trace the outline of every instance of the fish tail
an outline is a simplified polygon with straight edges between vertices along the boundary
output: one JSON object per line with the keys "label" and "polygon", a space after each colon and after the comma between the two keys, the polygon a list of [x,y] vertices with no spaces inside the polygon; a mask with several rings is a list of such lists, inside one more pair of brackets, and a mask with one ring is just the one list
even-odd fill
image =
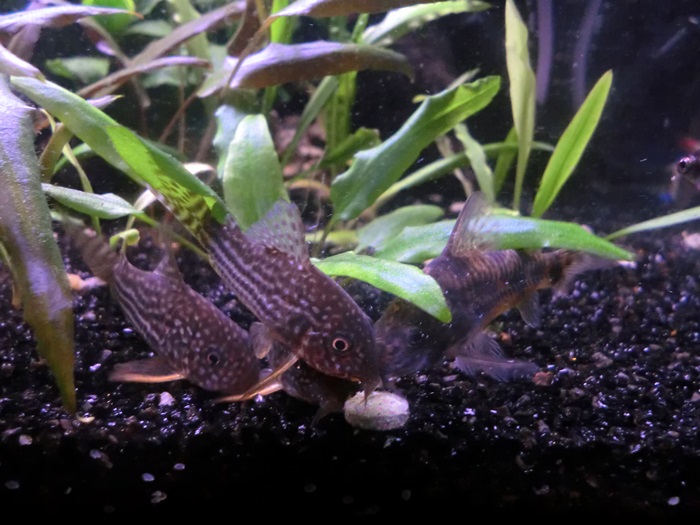
{"label": "fish tail", "polygon": [[66,224],[66,231],[74,244],[78,249],[84,261],[95,276],[108,283],[112,282],[114,268],[118,261],[119,257],[118,253],[110,248],[108,243],[104,237],[98,235],[94,230],[73,224]]}

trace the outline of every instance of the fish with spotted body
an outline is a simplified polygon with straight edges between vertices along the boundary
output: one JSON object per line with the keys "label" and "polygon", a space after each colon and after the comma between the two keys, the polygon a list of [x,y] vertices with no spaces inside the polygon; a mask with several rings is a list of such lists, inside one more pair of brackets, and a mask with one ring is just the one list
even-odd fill
{"label": "fish with spotted body", "polygon": [[[361,383],[367,394],[381,384],[372,322],[359,306],[339,284],[314,266],[309,257],[301,216],[295,204],[279,199],[264,217],[244,232],[229,214],[223,224],[201,212],[180,217],[181,222],[193,233],[207,252],[211,265],[224,281],[258,320],[253,338],[256,354],[260,359],[276,344],[287,350],[288,359],[275,371],[276,377],[300,359],[312,368],[326,375]],[[249,395],[266,387],[265,382],[250,390]],[[190,219],[197,216],[205,218],[198,222]]]}
{"label": "fish with spotted body", "polygon": [[109,284],[128,321],[156,353],[155,357],[118,364],[109,376],[112,381],[159,382],[184,379],[206,390],[228,394],[244,392],[259,380],[261,366],[250,344],[248,333],[209,301],[186,284],[182,278],[171,251],[166,249],[160,262],[154,271],[144,271],[130,264],[124,252],[118,253],[112,250],[104,239],[87,230],[70,227],[68,231],[86,263],[95,275]]}

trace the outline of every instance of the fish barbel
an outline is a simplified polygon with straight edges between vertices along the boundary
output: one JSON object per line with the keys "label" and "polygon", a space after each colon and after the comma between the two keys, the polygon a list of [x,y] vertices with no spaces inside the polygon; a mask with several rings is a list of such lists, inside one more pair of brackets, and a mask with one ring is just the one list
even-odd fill
{"label": "fish barbel", "polygon": [[84,230],[69,230],[70,234],[92,272],[109,284],[128,321],[156,353],[155,357],[118,364],[109,376],[113,381],[158,382],[185,379],[206,390],[227,393],[244,392],[258,381],[261,366],[250,345],[248,333],[205,298],[187,285],[182,278],[171,251],[167,248],[155,271],[144,271],[131,264],[125,254],[113,251],[104,239]]}
{"label": "fish barbel", "polygon": [[473,222],[483,217],[488,206],[483,195],[478,192],[472,195],[462,209],[443,253],[425,266],[424,272],[434,278],[442,289],[452,315],[452,322],[444,324],[406,301],[395,299],[375,325],[380,353],[380,368],[386,382],[391,377],[399,377],[433,365],[443,358],[454,358],[457,366],[470,375],[482,371],[500,380],[511,379],[531,375],[538,367],[533,363],[505,359],[497,342],[483,332],[495,318],[513,307],[518,308],[524,321],[533,326],[539,325],[541,316],[537,290],[551,288],[560,294],[566,292],[577,275],[585,271],[603,267],[612,262],[585,253],[566,250],[538,251],[506,250],[489,250],[486,242],[471,230]]}

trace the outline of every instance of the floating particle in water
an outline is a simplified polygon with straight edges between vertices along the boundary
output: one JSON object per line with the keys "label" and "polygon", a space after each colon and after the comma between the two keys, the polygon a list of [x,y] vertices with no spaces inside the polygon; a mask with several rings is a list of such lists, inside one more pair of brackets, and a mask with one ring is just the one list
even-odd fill
{"label": "floating particle in water", "polygon": [[155,478],[152,474],[148,473],[143,473],[141,477],[144,482],[152,482],[156,479]]}
{"label": "floating particle in water", "polygon": [[5,482],[5,487],[10,490],[15,490],[19,489],[20,485],[19,481],[13,480],[9,480]]}
{"label": "floating particle in water", "polygon": [[185,464],[181,463],[177,463],[173,465],[173,469],[178,471],[182,471],[186,469]]}
{"label": "floating particle in water", "polygon": [[667,501],[668,505],[672,506],[676,506],[680,502],[680,498],[676,496],[672,496],[674,497],[670,497]]}
{"label": "floating particle in water", "polygon": [[154,491],[151,496],[151,503],[156,504],[157,504],[163,501],[167,498],[167,494],[165,492],[161,491]]}

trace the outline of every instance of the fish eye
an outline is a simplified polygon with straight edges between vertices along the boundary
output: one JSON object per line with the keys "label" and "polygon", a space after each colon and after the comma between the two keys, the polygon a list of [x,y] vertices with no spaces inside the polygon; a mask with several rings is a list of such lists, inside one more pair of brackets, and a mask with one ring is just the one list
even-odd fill
{"label": "fish eye", "polygon": [[218,348],[214,347],[209,347],[207,351],[206,358],[207,362],[211,365],[214,366],[220,363],[221,359],[221,356]]}
{"label": "fish eye", "polygon": [[339,352],[343,352],[347,351],[350,347],[350,342],[346,338],[340,337],[335,337],[332,342],[332,348]]}
{"label": "fish eye", "polygon": [[677,168],[678,172],[682,174],[686,174],[689,170],[692,163],[692,158],[688,156],[686,156],[679,160],[677,164]]}

